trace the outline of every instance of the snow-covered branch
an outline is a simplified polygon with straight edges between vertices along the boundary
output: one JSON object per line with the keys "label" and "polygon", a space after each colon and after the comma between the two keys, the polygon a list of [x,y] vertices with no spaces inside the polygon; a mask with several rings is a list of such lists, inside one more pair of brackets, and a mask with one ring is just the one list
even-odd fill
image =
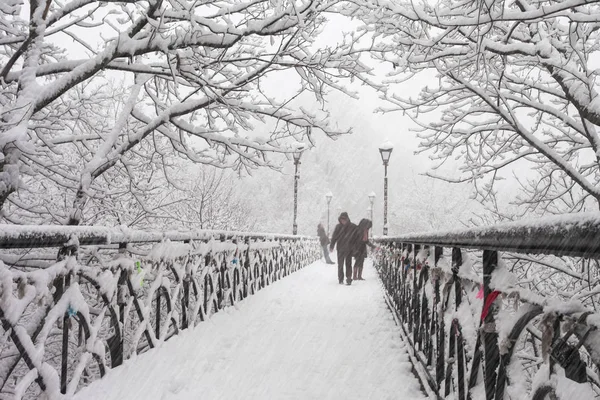
{"label": "snow-covered branch", "polygon": [[[129,0],[124,2],[87,0],[74,0],[66,2],[33,1],[30,15],[25,19],[17,4],[1,8],[0,14],[0,208],[6,221],[33,222],[37,213],[43,222],[79,224],[85,218],[84,209],[122,194],[122,189],[108,188],[122,174],[134,174],[142,168],[144,158],[158,171],[187,159],[193,162],[237,169],[278,166],[268,153],[290,153],[295,142],[305,140],[310,128],[328,136],[336,136],[350,131],[349,127],[341,128],[328,119],[328,112],[309,112],[303,107],[309,94],[324,107],[328,93],[337,91],[354,96],[344,85],[352,79],[375,86],[369,79],[370,68],[361,62],[360,54],[368,51],[349,38],[321,47],[316,46],[326,20],[325,14],[334,12],[339,0],[320,2],[308,0],[293,2],[288,0],[203,3],[174,0],[158,1]],[[52,203],[47,211],[42,211],[34,195],[51,191]],[[284,75],[288,81],[289,93],[282,94],[273,83]],[[129,182],[132,188],[141,187],[132,177]]]}
{"label": "snow-covered branch", "polygon": [[[529,165],[534,172],[527,180],[521,197],[514,200],[532,211],[540,213],[572,211],[600,207],[600,153],[598,128],[600,124],[600,103],[595,62],[599,50],[597,20],[600,4],[583,0],[537,2],[522,0],[509,4],[499,1],[483,3],[477,1],[457,2],[442,0],[434,4],[405,1],[394,2],[358,3],[344,11],[365,21],[364,30],[372,32],[378,39],[373,57],[393,66],[387,98],[394,106],[387,111],[399,110],[408,113],[423,130],[418,135],[423,139],[421,148],[441,164],[452,159],[463,160],[462,175],[446,178],[455,181],[473,180],[480,200],[488,199],[496,180],[507,177],[517,165]],[[433,71],[440,81],[429,83],[417,99],[401,96],[395,86],[420,76],[430,77]],[[577,191],[553,190],[551,186],[572,187],[571,182]],[[422,115],[428,113],[435,114],[434,121],[424,122]]]}

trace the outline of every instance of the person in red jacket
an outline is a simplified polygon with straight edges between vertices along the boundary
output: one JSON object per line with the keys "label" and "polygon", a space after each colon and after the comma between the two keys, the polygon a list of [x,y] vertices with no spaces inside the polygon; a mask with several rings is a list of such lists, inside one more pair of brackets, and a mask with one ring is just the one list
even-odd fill
{"label": "person in red jacket", "polygon": [[356,226],[350,220],[347,212],[342,212],[338,219],[339,223],[336,226],[331,239],[330,247],[330,251],[333,251],[333,248],[337,246],[338,276],[339,284],[343,284],[344,272],[344,263],[346,266],[346,284],[351,286],[352,278],[352,257],[353,253],[352,240],[355,234]]}

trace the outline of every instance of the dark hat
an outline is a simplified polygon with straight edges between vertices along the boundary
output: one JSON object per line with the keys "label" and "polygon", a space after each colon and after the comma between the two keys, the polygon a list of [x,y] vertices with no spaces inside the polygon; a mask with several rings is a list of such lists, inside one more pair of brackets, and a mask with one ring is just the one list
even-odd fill
{"label": "dark hat", "polygon": [[350,220],[347,212],[342,212],[338,218],[338,222],[339,221],[342,219],[347,219],[348,221]]}

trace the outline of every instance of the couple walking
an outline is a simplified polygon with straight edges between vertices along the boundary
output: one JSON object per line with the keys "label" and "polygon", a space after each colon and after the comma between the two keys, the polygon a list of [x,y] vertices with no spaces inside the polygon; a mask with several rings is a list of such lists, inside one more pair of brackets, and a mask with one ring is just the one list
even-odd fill
{"label": "couple walking", "polygon": [[[336,226],[330,242],[325,234],[320,223],[318,231],[323,248],[327,264],[334,264],[329,257],[327,250],[327,245],[329,241],[329,249],[330,253],[337,244],[338,277],[339,283],[342,284],[344,277],[344,263],[346,267],[346,284],[350,285],[353,280],[363,280],[362,273],[364,263],[367,253],[366,246],[374,247],[368,239],[368,231],[372,226],[372,222],[367,219],[363,219],[359,222],[358,226],[351,222],[347,212],[342,212],[338,219],[339,224]],[[352,267],[352,257],[355,257],[355,261],[354,270]]]}

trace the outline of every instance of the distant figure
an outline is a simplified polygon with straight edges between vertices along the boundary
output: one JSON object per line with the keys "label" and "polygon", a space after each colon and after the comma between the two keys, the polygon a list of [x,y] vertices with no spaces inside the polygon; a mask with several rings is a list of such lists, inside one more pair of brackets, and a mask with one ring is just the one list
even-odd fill
{"label": "distant figure", "polygon": [[366,246],[369,245],[372,249],[376,247],[369,241],[369,230],[372,226],[372,222],[367,219],[362,219],[359,223],[355,231],[352,244],[355,261],[353,272],[353,280],[363,280],[362,275],[364,260],[367,255],[367,251]]}
{"label": "distant figure", "polygon": [[324,229],[323,225],[319,222],[317,231],[323,251],[325,259],[327,264],[335,264],[330,258],[328,249],[328,245],[330,241]]}
{"label": "distant figure", "polygon": [[352,243],[353,236],[357,227],[350,220],[347,212],[342,212],[337,220],[340,222],[336,226],[331,239],[330,248],[330,252],[337,245],[338,276],[339,284],[343,284],[344,272],[344,262],[346,265],[346,284],[351,286],[352,278]]}

